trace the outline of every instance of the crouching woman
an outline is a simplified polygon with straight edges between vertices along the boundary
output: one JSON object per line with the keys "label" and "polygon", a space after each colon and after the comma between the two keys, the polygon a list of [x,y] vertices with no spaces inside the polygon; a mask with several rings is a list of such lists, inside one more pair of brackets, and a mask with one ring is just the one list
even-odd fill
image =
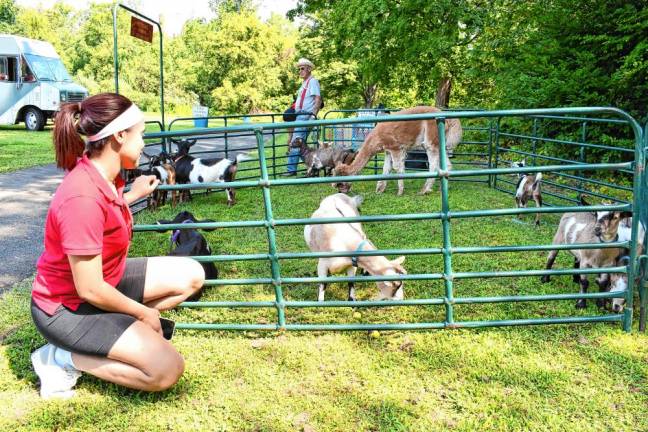
{"label": "crouching woman", "polygon": [[125,193],[119,170],[136,168],[143,148],[144,119],[142,113],[128,98],[115,94],[105,93],[93,96],[79,103],[64,104],[56,117],[54,138],[57,166],[68,171],[50,204],[45,227],[44,251],[37,264],[37,274],[33,285],[31,311],[37,329],[49,343],[33,352],[30,358],[41,383],[40,396],[66,398],[74,394],[73,388],[82,371],[121,386],[148,391],[160,391],[173,386],[184,372],[184,360],[174,347],[161,335],[160,311],[172,308],[201,288],[205,277],[201,265],[188,257],[127,258],[133,224],[129,204],[151,193],[159,183],[154,176],[141,176],[135,180],[129,192]]}

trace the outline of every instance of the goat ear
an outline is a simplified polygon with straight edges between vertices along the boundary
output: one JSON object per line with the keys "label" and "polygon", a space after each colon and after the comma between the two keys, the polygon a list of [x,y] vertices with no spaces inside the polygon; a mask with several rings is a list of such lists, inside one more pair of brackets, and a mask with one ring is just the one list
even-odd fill
{"label": "goat ear", "polygon": [[[196,223],[214,223],[217,221],[210,219],[204,219],[206,220],[196,221]],[[210,232],[216,230],[216,228],[200,228],[201,230]]]}
{"label": "goat ear", "polygon": [[620,213],[620,217],[623,218],[628,218],[633,216],[632,212],[628,211],[623,211]]}
{"label": "goat ear", "polygon": [[353,199],[355,203],[356,207],[360,207],[364,200],[363,196],[361,195],[357,195],[353,197]]}
{"label": "goat ear", "polygon": [[[175,223],[173,221],[165,220],[159,220],[155,223],[158,225],[163,225]],[[160,233],[169,231],[170,230],[166,228],[163,228],[155,230],[156,232],[160,232]]]}
{"label": "goat ear", "polygon": [[405,256],[401,256],[391,261],[391,263],[395,265],[396,266],[402,266],[406,258]]}

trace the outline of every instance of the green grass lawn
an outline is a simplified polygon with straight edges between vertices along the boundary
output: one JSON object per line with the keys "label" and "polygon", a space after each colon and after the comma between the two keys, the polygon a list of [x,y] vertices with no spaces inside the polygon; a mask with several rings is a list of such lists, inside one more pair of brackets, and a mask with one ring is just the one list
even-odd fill
{"label": "green grass lawn", "polygon": [[[0,173],[10,172],[26,168],[54,163],[55,157],[52,139],[52,132],[53,126],[50,121],[43,131],[34,132],[25,130],[24,124],[20,124],[12,126],[0,126]],[[192,128],[192,124],[189,122],[178,122],[174,129]],[[155,132],[159,131],[159,127],[150,123],[147,127],[147,131],[151,132]],[[147,119],[153,119],[154,117],[147,114]]]}
{"label": "green grass lawn", "polygon": [[20,169],[49,164],[54,162],[54,150],[52,142],[52,126],[48,125],[44,131],[36,132],[27,131],[23,124],[12,126],[0,126],[0,173],[15,171]]}
{"label": "green grass lawn", "polygon": [[[177,331],[174,343],[186,359],[186,372],[174,389],[156,395],[131,391],[84,376],[77,386],[78,396],[66,402],[39,400],[36,379],[29,362],[29,353],[44,343],[29,317],[29,280],[4,295],[0,306],[0,430],[120,430],[378,431],[515,430],[566,431],[648,431],[648,336],[622,333],[619,324],[598,324],[409,332],[383,332],[376,338],[364,332],[320,332],[316,333]],[[559,216],[544,216],[538,229],[530,225],[534,217],[526,216],[522,225],[507,217],[452,220],[453,246],[550,243]],[[228,209],[224,192],[212,192],[174,209],[166,205],[154,213],[145,211],[137,215],[137,223],[149,223],[186,209],[201,217],[220,221],[261,219],[264,210],[260,190],[244,189],[237,191],[237,205]],[[287,310],[288,323],[385,322],[424,322],[444,320],[442,306],[362,309],[359,317],[352,308]],[[363,215],[437,211],[441,206],[437,184],[431,196],[417,196],[421,181],[407,181],[405,197],[395,197],[395,183],[382,195],[373,194],[374,183],[356,184],[353,191],[364,194]],[[592,302],[585,311],[575,311],[573,301],[562,302],[457,306],[456,320],[473,320],[601,314]],[[440,221],[363,224],[368,236],[379,248],[439,247],[443,241]],[[462,280],[456,283],[456,296],[472,296],[575,292],[577,288],[566,275],[541,285],[538,277]],[[335,191],[328,184],[271,188],[275,218],[309,217],[322,198]],[[454,272],[544,268],[545,253],[535,252],[452,256]],[[231,228],[205,233],[214,254],[267,252],[265,229]],[[179,322],[272,323],[276,321],[274,310],[182,309],[166,314]],[[511,207],[513,198],[477,184],[450,182],[451,210],[466,210]],[[260,286],[207,287],[203,300],[274,300],[273,289]],[[218,262],[221,278],[269,277],[270,265],[263,261]],[[136,232],[130,256],[163,255],[168,251],[169,234]],[[280,227],[276,231],[279,251],[306,251],[302,227]],[[409,256],[404,264],[410,274],[441,272],[442,262],[439,256]],[[441,282],[407,282],[406,299],[444,295]],[[282,260],[282,276],[310,276],[316,273],[316,260]],[[317,285],[283,286],[287,299],[316,300]],[[336,283],[327,290],[327,299],[345,300],[347,287]],[[358,298],[367,300],[376,294],[375,284],[357,284]],[[571,268],[571,259],[563,251],[554,267]]]}

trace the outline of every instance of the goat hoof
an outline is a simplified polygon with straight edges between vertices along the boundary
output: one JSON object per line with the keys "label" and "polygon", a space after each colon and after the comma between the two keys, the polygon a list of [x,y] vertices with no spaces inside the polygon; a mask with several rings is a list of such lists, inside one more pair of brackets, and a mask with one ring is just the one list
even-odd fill
{"label": "goat hoof", "polygon": [[540,225],[540,221],[536,221],[535,224],[536,227],[539,227]]}
{"label": "goat hoof", "polygon": [[606,306],[606,299],[602,299],[600,298],[596,300],[596,304],[598,308],[605,308]]}
{"label": "goat hoof", "polygon": [[546,283],[550,282],[550,277],[549,275],[545,275],[541,277],[541,281],[542,283]]}
{"label": "goat hoof", "polygon": [[585,309],[586,307],[586,301],[585,299],[581,299],[577,301],[575,307],[578,309]]}

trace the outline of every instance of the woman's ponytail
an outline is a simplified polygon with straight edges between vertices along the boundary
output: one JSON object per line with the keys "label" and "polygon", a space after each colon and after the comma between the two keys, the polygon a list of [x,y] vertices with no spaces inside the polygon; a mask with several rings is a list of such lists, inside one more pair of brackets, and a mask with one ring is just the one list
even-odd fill
{"label": "woman's ponytail", "polygon": [[78,158],[82,156],[85,148],[85,143],[77,129],[77,120],[81,113],[82,109],[82,103],[68,103],[62,105],[60,111],[56,114],[53,136],[53,141],[55,149],[57,167],[68,170],[72,170],[76,164]]}
{"label": "woman's ponytail", "polygon": [[76,164],[77,159],[86,151],[89,157],[95,156],[102,152],[105,145],[110,141],[110,137],[103,138],[86,144],[81,135],[88,137],[96,134],[131,106],[132,102],[124,96],[112,93],[102,93],[87,98],[83,102],[62,104],[60,110],[56,116],[53,137],[57,166],[70,171]]}

